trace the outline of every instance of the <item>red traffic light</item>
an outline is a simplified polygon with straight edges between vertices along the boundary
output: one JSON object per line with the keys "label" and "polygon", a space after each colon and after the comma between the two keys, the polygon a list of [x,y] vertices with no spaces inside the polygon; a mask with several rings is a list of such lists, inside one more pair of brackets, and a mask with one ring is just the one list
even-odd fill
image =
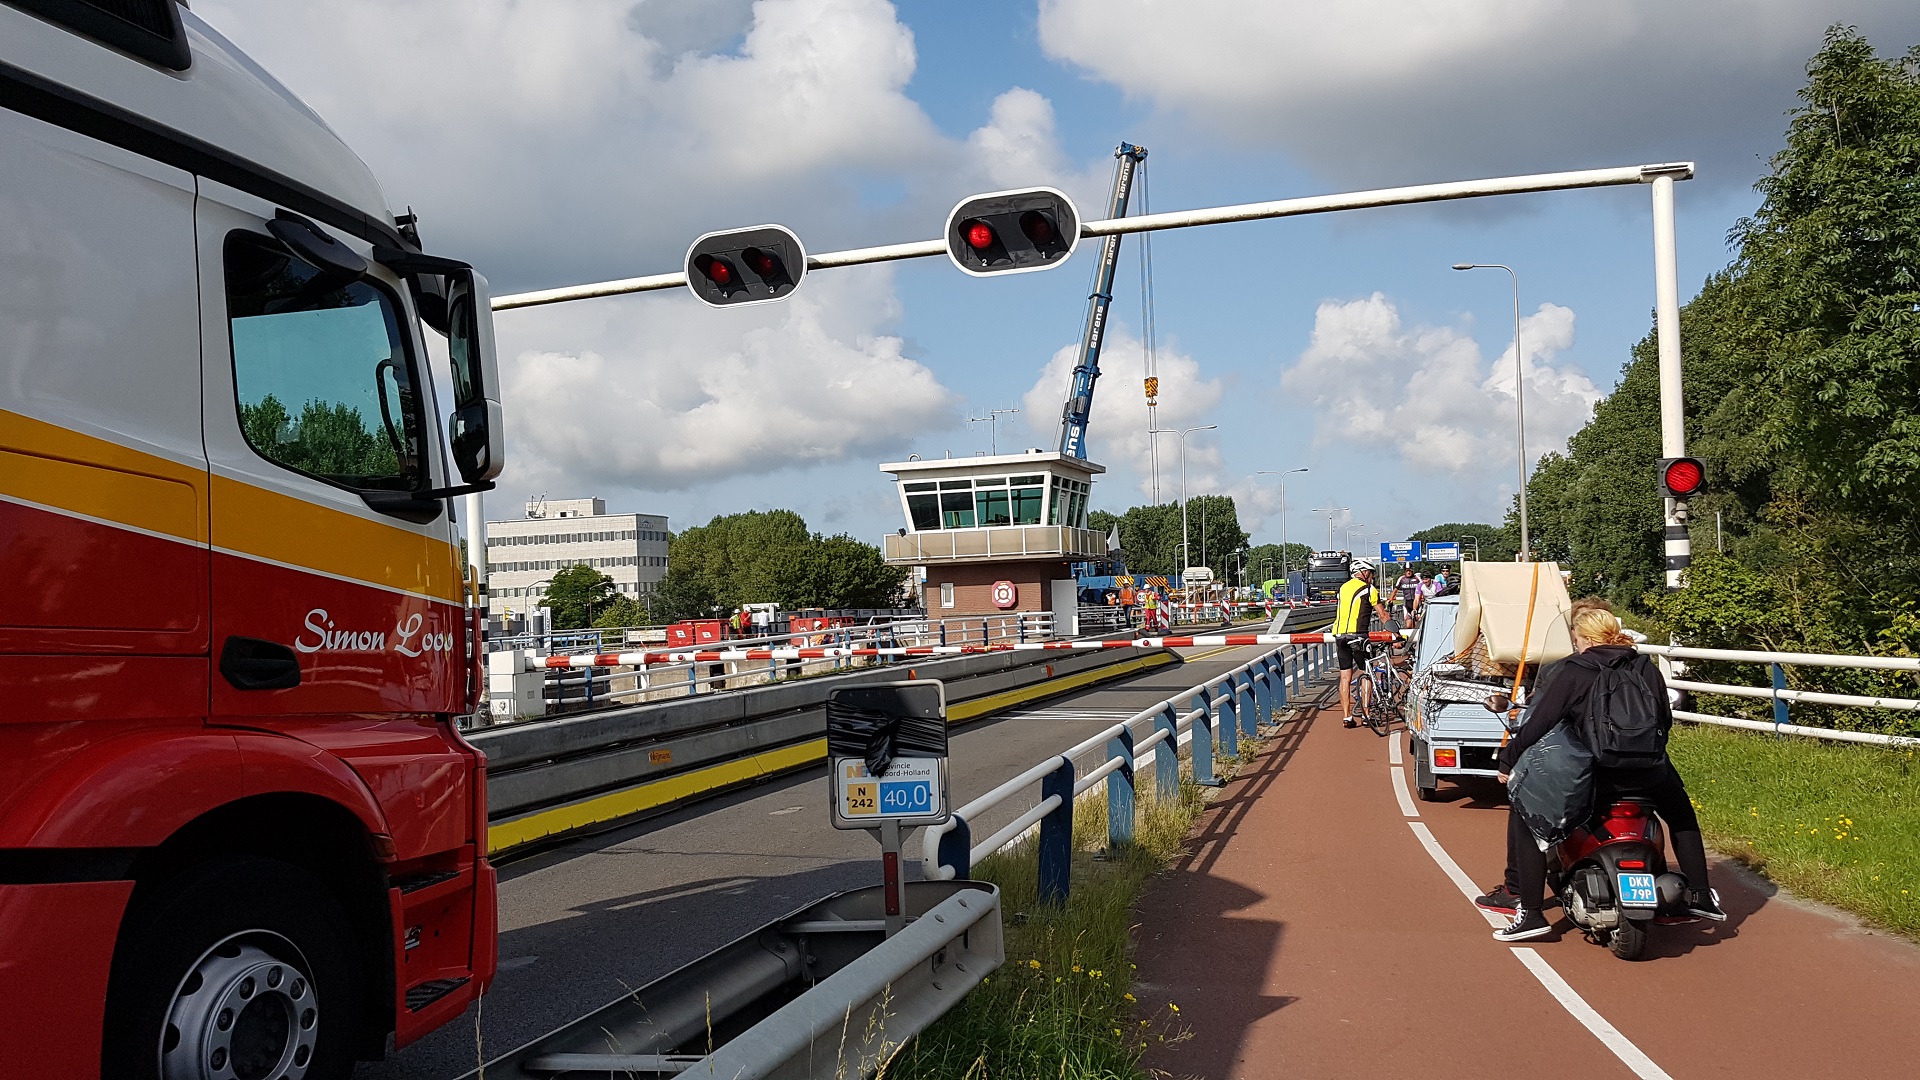
{"label": "red traffic light", "polygon": [[731,284],[735,276],[731,266],[722,259],[707,257],[703,257],[699,262],[699,268],[705,277],[717,285],[726,286]]}
{"label": "red traffic light", "polygon": [[968,245],[977,251],[984,251],[993,245],[995,238],[995,234],[991,226],[979,220],[975,220],[964,225],[964,235]]}
{"label": "red traffic light", "polygon": [[742,258],[753,272],[763,278],[771,278],[780,268],[779,260],[769,252],[758,248],[748,248],[742,252]]}
{"label": "red traffic light", "polygon": [[1697,459],[1688,457],[1661,458],[1658,474],[1660,494],[1664,498],[1687,499],[1700,492],[1704,485],[1705,477],[1703,464]]}

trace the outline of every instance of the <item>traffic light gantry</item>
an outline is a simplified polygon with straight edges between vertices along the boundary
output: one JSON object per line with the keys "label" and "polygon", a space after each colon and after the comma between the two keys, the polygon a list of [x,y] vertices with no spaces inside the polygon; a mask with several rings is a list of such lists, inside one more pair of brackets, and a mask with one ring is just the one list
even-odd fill
{"label": "traffic light gantry", "polygon": [[1058,189],[1039,187],[980,194],[961,201],[948,216],[945,234],[947,253],[955,266],[972,276],[992,276],[1048,269],[1065,261],[1076,249],[1080,236],[1080,218],[1070,198]]}
{"label": "traffic light gantry", "polygon": [[743,229],[707,233],[696,239],[686,253],[685,268],[688,287],[700,301],[716,307],[742,306],[786,299],[798,286],[808,268],[804,248],[796,234],[782,226],[770,224]]}

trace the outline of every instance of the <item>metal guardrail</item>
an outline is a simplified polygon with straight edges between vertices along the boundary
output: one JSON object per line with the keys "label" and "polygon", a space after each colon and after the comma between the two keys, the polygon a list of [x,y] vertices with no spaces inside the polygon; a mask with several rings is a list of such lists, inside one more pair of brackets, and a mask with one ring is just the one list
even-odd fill
{"label": "metal guardrail", "polygon": [[761,928],[467,1074],[471,1080],[584,1080],[588,1077],[681,1075],[749,1080],[806,1080],[873,1076],[909,1040],[952,1007],[1005,960],[999,891],[985,882],[907,882],[905,929],[887,939],[880,887],[834,895]]}
{"label": "metal guardrail", "polygon": [[[784,748],[804,745],[823,736],[825,698],[837,686],[897,678],[897,668],[870,668],[737,691],[555,716],[520,724],[500,725],[475,731],[467,736],[488,758],[489,820],[497,822]],[[1066,655],[1001,652],[914,659],[918,676],[945,680],[954,704],[963,710],[970,701],[1128,662],[1128,658],[1093,651]],[[742,780],[762,775],[747,769]]]}
{"label": "metal guardrail", "polygon": [[[1271,724],[1275,710],[1286,707],[1289,693],[1326,670],[1332,657],[1331,635],[1298,635],[1316,640],[1281,644],[1246,663],[1162,701],[1037,764],[956,810],[946,826],[928,828],[922,834],[924,875],[933,880],[964,878],[975,864],[1038,827],[1039,889],[1044,900],[1063,902],[1070,889],[1074,800],[1105,781],[1110,845],[1131,844],[1134,826],[1136,769],[1150,756],[1154,766],[1156,797],[1170,799],[1177,795],[1179,746],[1182,736],[1188,736],[1193,775],[1201,785],[1218,785],[1213,769],[1214,751],[1236,756],[1240,737],[1254,737],[1260,724]],[[973,844],[969,823],[1036,784],[1041,784],[1038,802],[979,844]],[[1075,761],[1084,754],[1104,749],[1105,758],[1077,778]],[[1392,640],[1394,633],[1375,633],[1375,640]]]}
{"label": "metal guardrail", "polygon": [[1909,712],[1920,711],[1920,699],[1894,698],[1788,689],[1784,672],[1787,666],[1835,667],[1868,670],[1920,672],[1920,658],[1856,656],[1752,650],[1708,649],[1669,645],[1639,644],[1636,651],[1657,658],[1754,663],[1767,665],[1771,678],[1769,687],[1708,683],[1672,677],[1666,679],[1668,688],[1696,693],[1708,693],[1772,701],[1773,722],[1677,710],[1674,717],[1691,722],[1823,739],[1905,748],[1920,747],[1920,738],[1791,724],[1790,704],[1796,702],[1858,708],[1875,708]]}

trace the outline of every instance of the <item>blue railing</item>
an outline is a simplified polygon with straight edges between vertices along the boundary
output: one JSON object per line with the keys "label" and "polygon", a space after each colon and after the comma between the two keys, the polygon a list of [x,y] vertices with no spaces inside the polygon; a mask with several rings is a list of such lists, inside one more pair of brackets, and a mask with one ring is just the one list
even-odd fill
{"label": "blue railing", "polygon": [[[1306,682],[1320,676],[1333,658],[1330,644],[1280,645],[1248,662],[1160,702],[1062,752],[1044,760],[956,810],[947,825],[927,828],[922,836],[925,877],[936,879],[965,878],[979,862],[1037,828],[1040,898],[1053,903],[1064,902],[1070,890],[1074,806],[1078,797],[1105,781],[1109,845],[1117,849],[1134,841],[1136,770],[1152,762],[1155,796],[1164,801],[1178,797],[1180,740],[1186,735],[1194,780],[1205,787],[1221,784],[1214,770],[1214,753],[1237,757],[1240,738],[1253,738]],[[1039,801],[983,841],[973,844],[971,822],[1039,783]],[[1075,760],[1102,749],[1106,758],[1077,777]]]}

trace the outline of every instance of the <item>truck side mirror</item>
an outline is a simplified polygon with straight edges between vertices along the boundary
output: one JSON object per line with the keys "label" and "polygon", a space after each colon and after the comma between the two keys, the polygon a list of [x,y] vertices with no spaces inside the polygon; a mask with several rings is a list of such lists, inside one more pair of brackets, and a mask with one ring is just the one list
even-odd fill
{"label": "truck side mirror", "polygon": [[454,410],[449,422],[449,440],[453,461],[465,484],[481,484],[497,478],[505,464],[503,419],[488,285],[483,275],[467,269],[448,275],[447,328],[454,389]]}

